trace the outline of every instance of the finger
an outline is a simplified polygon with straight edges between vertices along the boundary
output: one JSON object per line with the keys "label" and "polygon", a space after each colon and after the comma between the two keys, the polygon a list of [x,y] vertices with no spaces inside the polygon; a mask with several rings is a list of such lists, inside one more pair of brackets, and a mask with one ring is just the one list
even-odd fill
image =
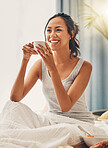
{"label": "finger", "polygon": [[31,43],[29,43],[29,47],[34,48],[34,45]]}
{"label": "finger", "polygon": [[34,50],[31,52],[34,54],[39,54]]}
{"label": "finger", "polygon": [[32,49],[30,49],[33,54],[38,54],[35,50],[31,48]]}
{"label": "finger", "polygon": [[21,49],[27,52],[27,53],[34,54],[38,54],[35,50],[31,49],[27,46],[23,46],[23,49]]}
{"label": "finger", "polygon": [[26,46],[22,46],[28,49],[29,50],[32,48],[27,45],[29,44],[24,45]]}
{"label": "finger", "polygon": [[28,51],[27,50],[27,49],[23,47],[22,50],[27,52],[28,53],[30,52]]}
{"label": "finger", "polygon": [[29,54],[33,54],[29,51],[27,51],[29,50],[23,47],[22,49],[24,54],[26,53]]}
{"label": "finger", "polygon": [[23,46],[22,50],[24,50],[29,53],[30,52],[32,51],[30,50],[25,46]]}
{"label": "finger", "polygon": [[26,45],[22,47],[28,52],[31,52],[30,47],[29,47]]}
{"label": "finger", "polygon": [[25,46],[27,46],[31,48],[34,48],[34,45],[32,43],[29,43],[24,45]]}
{"label": "finger", "polygon": [[37,49],[38,54],[42,57],[43,60],[45,60],[45,56],[41,53],[39,49]]}
{"label": "finger", "polygon": [[45,44],[47,48],[49,50],[49,54],[50,52],[52,54],[51,48],[50,47],[46,41]]}
{"label": "finger", "polygon": [[35,54],[37,53],[33,48],[29,47],[26,45],[24,47]]}
{"label": "finger", "polygon": [[40,46],[38,47],[41,47],[46,54],[48,54],[48,50],[43,46],[41,44],[37,44]]}
{"label": "finger", "polygon": [[45,53],[43,49],[38,47],[39,46],[36,46],[37,50],[38,51],[45,57],[46,54]]}

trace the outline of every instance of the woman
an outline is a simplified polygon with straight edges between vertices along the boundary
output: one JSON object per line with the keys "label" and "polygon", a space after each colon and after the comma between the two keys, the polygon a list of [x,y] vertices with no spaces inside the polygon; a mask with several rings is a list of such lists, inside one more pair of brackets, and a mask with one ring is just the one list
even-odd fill
{"label": "woman", "polygon": [[[56,135],[55,140],[59,139],[58,136],[62,137],[61,143],[69,144],[69,140],[64,141],[63,136],[60,135],[61,132],[65,132],[64,133],[66,140],[70,134],[72,140],[73,135],[74,137],[72,143],[73,144],[80,142],[80,134],[85,134],[78,129],[78,124],[87,129],[91,132],[95,131],[92,123],[94,123],[94,118],[88,110],[86,103],[85,94],[84,92],[86,88],[89,81],[92,69],[92,65],[88,62],[78,57],[79,53],[79,45],[76,36],[79,30],[78,25],[73,21],[69,15],[62,13],[58,13],[49,19],[46,25],[45,30],[46,48],[41,45],[40,44],[38,48],[36,45],[37,51],[34,50],[34,44],[30,43],[23,46],[23,57],[21,67],[18,75],[11,92],[11,97],[10,95],[11,100],[6,105],[2,113],[3,121],[6,123],[10,123],[14,122],[13,128],[26,127],[33,128],[46,126],[51,125],[57,125],[57,123],[71,123],[70,126],[62,126],[62,131],[55,130],[55,126],[51,127],[50,132],[50,136],[44,136],[44,138],[51,138],[45,141],[49,141],[54,140],[54,132]],[[41,115],[35,113],[28,107],[20,102],[32,88],[39,78],[42,82],[43,91],[46,97],[48,104],[50,110],[46,113]],[[27,78],[25,79],[26,68],[32,54],[40,55],[41,59],[37,61],[33,66],[28,74]],[[42,137],[43,133],[42,130],[38,132]],[[38,139],[36,131],[32,135],[36,134],[36,139]],[[59,143],[54,143],[56,147]],[[75,139],[79,140],[76,142]],[[66,137],[66,133],[67,134],[67,138]],[[46,147],[48,148],[48,144]]]}
{"label": "woman", "polygon": [[[49,104],[49,111],[54,113],[85,121],[93,122],[93,118],[91,114],[88,110],[86,105],[84,92],[86,88],[89,81],[92,69],[92,65],[88,62],[83,60],[78,57],[77,57],[79,53],[78,47],[79,48],[78,42],[76,38],[76,34],[77,35],[79,30],[78,26],[71,18],[71,17],[63,13],[59,13],[50,18],[47,23],[45,29],[45,37],[47,42],[46,45],[47,48],[42,47],[44,46],[37,47],[37,53],[33,48],[33,44],[30,43],[24,46],[23,47],[23,58],[21,68],[12,90],[11,95],[11,100],[17,102],[23,99],[25,96],[31,89],[34,85],[38,79],[42,80],[43,85],[43,89]],[[24,79],[27,65],[29,61],[32,54],[39,54],[41,57],[41,59],[37,61],[31,69],[25,81]],[[54,53],[51,52],[53,51]]]}

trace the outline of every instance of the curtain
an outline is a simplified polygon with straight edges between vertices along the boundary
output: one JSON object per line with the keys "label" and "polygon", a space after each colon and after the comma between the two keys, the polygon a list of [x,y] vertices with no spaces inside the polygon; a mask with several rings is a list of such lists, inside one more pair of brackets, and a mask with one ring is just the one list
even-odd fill
{"label": "curtain", "polygon": [[86,91],[87,97],[87,101],[89,108],[89,110],[93,111],[94,110],[108,109],[108,40],[105,39],[96,29],[92,27],[88,29],[84,27],[85,23],[84,19],[83,18],[83,14],[86,13],[84,4],[82,3],[86,3],[95,9],[95,11],[96,11],[101,14],[103,10],[107,8],[108,10],[108,1],[106,0],[101,1],[97,0],[93,1],[95,0],[88,1],[90,0],[61,0],[62,7],[60,7],[59,11],[62,12],[69,14],[73,19],[76,23],[78,23],[80,27],[80,31],[78,37],[80,44],[81,57],[88,61],[92,64],[93,68],[89,84],[88,85]]}

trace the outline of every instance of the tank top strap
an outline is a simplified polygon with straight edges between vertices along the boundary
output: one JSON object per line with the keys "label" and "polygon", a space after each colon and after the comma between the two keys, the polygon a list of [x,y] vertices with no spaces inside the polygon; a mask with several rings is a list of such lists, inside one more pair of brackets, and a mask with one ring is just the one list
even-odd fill
{"label": "tank top strap", "polygon": [[85,61],[81,58],[80,58],[74,69],[73,75],[74,79],[78,74],[84,62]]}
{"label": "tank top strap", "polygon": [[[81,58],[80,58],[72,72],[68,77],[64,80],[63,81],[70,79],[75,79],[79,72],[84,62],[85,61]],[[46,67],[44,62],[43,61],[42,59],[42,79],[43,81],[46,77],[48,81],[49,75],[48,77],[48,72],[47,67]]]}
{"label": "tank top strap", "polygon": [[47,69],[43,60],[42,61],[42,82],[44,80],[47,74]]}

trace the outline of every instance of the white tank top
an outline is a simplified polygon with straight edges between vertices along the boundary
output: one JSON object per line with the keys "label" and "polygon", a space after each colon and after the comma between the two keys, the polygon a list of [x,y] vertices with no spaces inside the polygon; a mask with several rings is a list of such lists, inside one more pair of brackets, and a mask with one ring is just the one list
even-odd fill
{"label": "white tank top", "polygon": [[[62,112],[59,105],[55,92],[51,78],[49,75],[47,68],[42,60],[42,89],[48,103],[49,107],[49,112],[51,112],[59,115],[66,116],[68,117],[77,119],[83,121],[89,122],[93,122],[94,120],[94,118],[92,114],[88,109],[85,97],[85,91],[82,95],[74,105],[68,112]],[[84,60],[82,59],[80,59],[77,63],[75,67],[72,71],[71,73],[66,79],[62,80],[62,83],[66,91],[68,91],[68,90],[74,81],[78,74],[83,64]]]}

